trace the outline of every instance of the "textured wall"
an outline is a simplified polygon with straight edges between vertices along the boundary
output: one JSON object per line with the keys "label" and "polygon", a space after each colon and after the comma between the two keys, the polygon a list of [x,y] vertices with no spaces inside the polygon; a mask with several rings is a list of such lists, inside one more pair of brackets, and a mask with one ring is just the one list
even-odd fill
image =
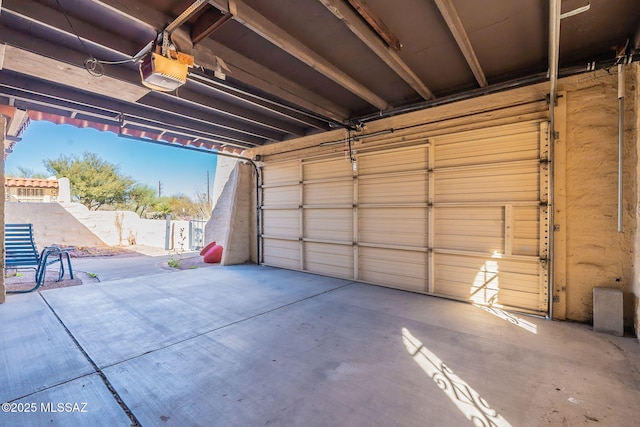
{"label": "textured wall", "polygon": [[218,156],[217,161],[215,175],[213,184],[212,204],[214,208],[217,202],[217,201],[222,193],[225,186],[238,160],[228,157],[222,156]]}
{"label": "textured wall", "polygon": [[252,197],[254,188],[252,168],[249,164],[237,163],[230,175],[218,199],[212,215],[205,228],[205,244],[214,241],[223,246],[222,265],[240,264],[252,260],[252,241],[255,240],[254,228],[252,224],[255,209]]}
{"label": "textured wall", "polygon": [[[637,63],[633,65],[635,77],[632,82],[633,84],[631,91],[635,99],[627,101],[634,107],[633,115],[635,116],[631,119],[631,123],[635,123],[631,138],[633,143],[635,143],[635,149],[636,159],[640,159],[640,65]],[[640,336],[640,237],[636,231],[635,240],[634,276],[633,285],[633,303],[635,316],[635,326],[636,336]],[[636,230],[640,229],[640,191],[637,185],[640,180],[640,162],[636,162],[635,173],[636,171],[636,199],[635,212]]]}
{"label": "textured wall", "polygon": [[227,232],[230,223],[237,177],[237,171],[234,169],[229,175],[224,185],[222,190],[218,196],[211,217],[205,227],[205,246],[209,243],[214,241],[226,248],[227,242]]}
{"label": "textured wall", "polygon": [[[30,223],[34,225],[34,238],[39,249],[47,245],[58,244],[63,246],[96,247],[111,245],[129,245],[128,238],[130,234],[136,239],[136,244],[160,248],[164,248],[166,235],[166,221],[141,219],[135,212],[124,212],[122,242],[115,224],[115,215],[120,212],[110,211],[89,211],[85,206],[78,203],[59,204],[55,203],[5,203],[6,223]],[[185,249],[188,249],[188,221],[172,221],[174,231],[173,240],[177,249],[180,239],[179,235],[180,229],[184,229],[185,241]]]}
{"label": "textured wall", "polygon": [[251,197],[253,193],[252,175],[252,166],[248,164],[238,163],[234,172],[236,175],[236,187],[234,193],[235,196],[233,201],[227,237],[227,245],[223,254],[222,265],[229,265],[240,264],[251,260],[251,242],[256,238],[252,234],[252,227],[251,227],[253,208],[254,205]]}
{"label": "textured wall", "polygon": [[[586,321],[592,320],[592,287],[608,287],[620,289],[627,293],[625,315],[628,325],[633,322],[633,298],[629,298],[632,291],[635,235],[636,166],[637,156],[632,135],[635,127],[633,102],[626,101],[626,126],[624,152],[624,192],[623,233],[617,231],[618,157],[618,114],[617,77],[613,68],[611,75],[605,72],[587,74],[567,81],[560,87],[567,92],[567,173],[567,319]],[[634,73],[628,69],[631,88]]]}

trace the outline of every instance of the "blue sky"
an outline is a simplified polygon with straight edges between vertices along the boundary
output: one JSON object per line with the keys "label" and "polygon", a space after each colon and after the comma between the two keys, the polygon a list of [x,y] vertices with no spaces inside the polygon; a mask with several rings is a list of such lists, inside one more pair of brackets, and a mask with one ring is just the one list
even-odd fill
{"label": "blue sky", "polygon": [[42,160],[49,159],[56,159],[62,155],[81,155],[86,151],[97,154],[100,158],[118,166],[121,173],[129,176],[139,183],[145,184],[157,190],[159,180],[162,184],[162,196],[182,194],[192,198],[197,192],[206,194],[207,182],[207,171],[209,171],[211,189],[212,189],[217,157],[211,154],[203,153],[141,141],[122,138],[111,132],[103,132],[86,128],[79,128],[69,125],[58,125],[44,121],[32,121],[22,135],[22,140],[16,144],[12,153],[8,156],[5,166],[5,175],[10,176],[11,172],[17,172],[19,166],[36,172],[47,173]]}

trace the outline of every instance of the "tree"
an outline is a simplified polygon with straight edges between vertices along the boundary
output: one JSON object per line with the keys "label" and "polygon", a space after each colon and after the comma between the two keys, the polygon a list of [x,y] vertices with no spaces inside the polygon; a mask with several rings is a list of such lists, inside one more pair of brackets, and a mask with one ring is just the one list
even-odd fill
{"label": "tree", "polygon": [[206,195],[200,195],[196,194],[196,198],[199,197],[205,201],[199,200],[194,200],[183,194],[177,194],[165,199],[170,205],[170,213],[177,219],[188,220],[192,219],[209,218],[210,212],[206,200]]}
{"label": "tree", "polygon": [[147,209],[153,206],[157,203],[157,198],[155,194],[155,189],[143,184],[136,184],[128,193],[127,207],[135,212],[142,217]]}
{"label": "tree", "polygon": [[59,177],[67,177],[71,185],[72,195],[91,210],[96,210],[104,204],[115,204],[125,202],[128,194],[136,182],[129,177],[120,173],[118,166],[103,160],[93,153],[84,152],[81,158],[76,155],[70,156],[61,156],[57,159],[48,159],[43,162],[49,172]]}
{"label": "tree", "polygon": [[172,209],[171,204],[168,198],[164,197],[157,199],[157,203],[154,206],[154,210],[156,213],[158,217],[162,218],[171,213]]}
{"label": "tree", "polygon": [[35,172],[31,169],[25,167],[19,166],[16,171],[12,171],[6,174],[6,176],[21,178],[47,179],[50,176],[43,172]]}

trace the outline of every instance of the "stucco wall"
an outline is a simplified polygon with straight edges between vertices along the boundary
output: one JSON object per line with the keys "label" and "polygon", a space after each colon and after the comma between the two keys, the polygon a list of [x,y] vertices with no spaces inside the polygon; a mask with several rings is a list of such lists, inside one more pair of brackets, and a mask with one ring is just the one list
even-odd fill
{"label": "stucco wall", "polygon": [[[6,223],[34,223],[34,237],[38,248],[53,244],[57,244],[65,246],[90,247],[129,245],[128,237],[133,235],[136,244],[161,248],[165,248],[166,232],[166,221],[141,219],[135,212],[96,211],[90,211],[83,205],[76,203],[5,203]],[[188,250],[188,221],[172,221],[174,246],[178,249],[180,238],[179,234],[180,229],[184,229],[185,243],[185,250]],[[115,223],[116,215],[122,215],[122,241]]]}
{"label": "stucco wall", "polygon": [[238,160],[228,157],[222,156],[218,156],[217,160],[216,167],[215,175],[213,185],[212,204],[215,208],[215,206],[236,164]]}
{"label": "stucco wall", "polygon": [[251,198],[252,194],[252,166],[248,164],[238,163],[234,171],[236,184],[230,222],[228,229],[227,246],[223,254],[222,265],[232,265],[246,262],[251,259],[251,242],[253,238],[251,231],[252,213],[255,212],[254,205]]}
{"label": "stucco wall", "polygon": [[[635,98],[633,101],[629,100],[627,102],[634,107],[633,117],[630,122],[636,124],[633,130],[631,139],[635,146],[636,159],[640,159],[640,67],[637,63],[633,64],[634,72],[633,86],[630,88]],[[634,277],[632,290],[634,297],[635,326],[636,336],[640,336],[640,237],[637,231],[635,237]],[[635,192],[636,196],[635,213],[636,230],[640,230],[640,190],[637,185],[640,180],[640,161],[635,164],[636,186]]]}
{"label": "stucco wall", "polygon": [[[636,230],[635,216],[637,155],[633,138],[635,123],[633,90],[628,90],[625,119],[624,163],[623,233],[617,231],[618,206],[617,201],[618,187],[618,105],[616,68],[610,74],[605,72],[584,75],[564,82],[561,86],[567,93],[567,166],[566,170],[567,182],[567,319],[586,321],[592,320],[592,287],[608,287],[620,289],[625,293],[625,323],[630,327],[633,323],[633,279],[634,245]],[[629,81],[628,88],[633,88],[634,70],[628,69],[626,73]]]}
{"label": "stucco wall", "polygon": [[253,193],[253,181],[252,166],[242,163],[237,163],[231,173],[218,199],[212,215],[205,228],[205,244],[215,241],[224,247],[222,261],[223,266],[243,263],[251,260],[253,247],[252,243],[255,239],[254,228],[252,224],[255,209],[252,197]]}
{"label": "stucco wall", "polygon": [[91,232],[58,203],[5,203],[6,223],[30,223],[34,225],[34,238],[37,248],[42,249],[45,245],[58,244],[64,246],[79,246],[92,247],[107,246],[104,242]]}
{"label": "stucco wall", "polygon": [[204,242],[205,246],[214,241],[225,248],[227,244],[227,234],[228,226],[231,220],[231,214],[233,205],[234,193],[236,189],[237,171],[234,169],[230,174],[218,197],[210,218],[205,227]]}

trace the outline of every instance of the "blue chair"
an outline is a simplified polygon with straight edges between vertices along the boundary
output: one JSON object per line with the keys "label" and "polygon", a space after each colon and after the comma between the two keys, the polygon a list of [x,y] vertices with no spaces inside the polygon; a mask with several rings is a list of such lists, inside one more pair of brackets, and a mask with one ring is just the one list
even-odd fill
{"label": "blue chair", "polygon": [[26,290],[7,291],[7,293],[27,293],[37,290],[45,281],[45,277],[47,266],[58,262],[60,263],[59,282],[63,277],[65,272],[63,258],[66,258],[70,278],[73,279],[73,273],[68,248],[62,248],[58,246],[47,246],[39,253],[37,250],[33,236],[33,228],[32,224],[5,224],[5,269],[34,269],[36,282],[32,289]]}

